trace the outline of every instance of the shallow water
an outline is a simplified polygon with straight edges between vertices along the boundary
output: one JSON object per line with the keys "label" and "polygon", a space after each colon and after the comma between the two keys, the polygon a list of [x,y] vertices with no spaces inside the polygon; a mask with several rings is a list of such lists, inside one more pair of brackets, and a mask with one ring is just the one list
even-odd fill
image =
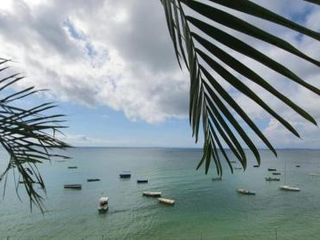
{"label": "shallow water", "polygon": [[[312,150],[279,150],[279,157],[275,158],[269,151],[262,151],[262,167],[253,169],[254,161],[250,161],[247,172],[236,170],[232,176],[225,167],[223,180],[214,182],[210,179],[216,175],[213,167],[207,176],[202,170],[196,171],[195,168],[201,155],[201,150],[189,149],[79,148],[68,150],[68,155],[74,158],[65,162],[53,162],[40,167],[45,179],[48,193],[45,203],[47,211],[44,216],[35,208],[31,214],[26,197],[22,204],[17,198],[9,177],[5,199],[0,201],[0,239],[40,239],[113,239],[117,240],[126,239],[138,240],[151,239],[228,239],[232,240],[247,239],[276,239],[276,234],[279,239],[320,239],[320,177],[308,175],[309,173],[320,172],[320,151]],[[156,199],[142,197],[142,191],[161,191],[164,197],[173,198],[177,201],[174,207],[160,205]],[[109,196],[109,212],[105,215],[98,215],[97,210],[97,202],[102,193]],[[266,170],[270,166],[282,171],[281,182],[265,182],[264,177],[272,175]],[[286,161],[286,183],[300,187],[302,192],[281,192],[278,187],[284,183],[284,173]],[[64,190],[63,185],[67,183],[82,183],[82,191]],[[239,195],[235,190],[240,187],[256,191],[256,196]],[[130,180],[121,180],[118,174],[124,170],[131,170],[132,176]],[[149,184],[136,184],[137,178],[149,178]],[[101,178],[100,182],[86,182],[86,178]],[[67,169],[72,165],[76,165],[79,169]],[[295,168],[298,163],[301,168]]]}

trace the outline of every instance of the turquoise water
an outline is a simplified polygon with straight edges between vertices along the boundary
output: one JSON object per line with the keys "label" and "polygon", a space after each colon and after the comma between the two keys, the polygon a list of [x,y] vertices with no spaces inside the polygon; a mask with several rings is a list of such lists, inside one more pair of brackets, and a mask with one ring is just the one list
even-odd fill
{"label": "turquoise water", "polygon": [[[279,158],[274,158],[269,151],[261,151],[263,162],[260,168],[252,168],[255,162],[251,161],[246,172],[237,169],[233,175],[225,168],[223,181],[215,182],[210,180],[215,174],[214,167],[206,177],[203,170],[196,172],[195,168],[202,151],[191,149],[151,149],[109,148],[75,148],[68,151],[68,155],[74,158],[66,162],[53,162],[40,167],[45,178],[48,192],[45,204],[47,211],[43,216],[36,208],[31,213],[26,199],[21,188],[23,203],[18,200],[9,177],[5,199],[0,201],[0,239],[40,239],[110,239],[114,240],[129,239],[135,240],[154,239],[191,239],[228,239],[232,240],[247,239],[275,239],[276,231],[278,239],[305,239],[320,239],[320,176],[309,176],[309,173],[320,172],[320,151],[312,150],[279,150]],[[283,182],[283,174],[280,182],[265,182],[264,177],[272,175],[266,171],[268,167],[275,167],[283,172],[286,161],[286,183],[301,187],[301,192],[283,192],[278,189]],[[142,197],[142,191],[161,191],[164,197],[174,198],[177,202],[174,207],[159,205],[156,199]],[[104,192],[109,198],[109,212],[105,215],[98,215],[97,210],[98,199]],[[82,191],[63,190],[63,185],[67,183],[82,183]],[[235,190],[240,187],[256,191],[256,196],[239,195]],[[133,177],[129,180],[120,180],[118,174],[124,170],[130,170]],[[149,178],[149,184],[136,185],[137,178]],[[101,178],[100,182],[87,183],[86,178]],[[71,165],[77,165],[79,169],[66,169]],[[296,168],[295,164],[300,164],[301,168]]]}

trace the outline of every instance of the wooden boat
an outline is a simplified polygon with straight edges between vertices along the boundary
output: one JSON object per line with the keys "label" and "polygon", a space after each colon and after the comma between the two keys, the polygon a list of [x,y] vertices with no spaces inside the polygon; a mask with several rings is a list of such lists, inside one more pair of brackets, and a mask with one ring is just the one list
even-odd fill
{"label": "wooden boat", "polygon": [[300,165],[296,165],[297,168],[300,168]]}
{"label": "wooden boat", "polygon": [[119,174],[120,178],[131,178],[131,173],[129,172],[123,172]]}
{"label": "wooden boat", "polygon": [[279,172],[273,172],[272,175],[281,175],[281,173]]}
{"label": "wooden boat", "polygon": [[159,202],[160,203],[168,205],[172,205],[171,206],[175,204],[175,200],[171,199],[162,198],[158,198]]}
{"label": "wooden boat", "polygon": [[277,171],[277,169],[273,168],[268,168],[268,171]]}
{"label": "wooden boat", "polygon": [[144,183],[148,183],[148,180],[146,179],[138,179],[137,182],[139,184]]}
{"label": "wooden boat", "polygon": [[77,169],[79,167],[75,166],[68,166],[68,169]]}
{"label": "wooden boat", "polygon": [[147,192],[143,192],[143,196],[152,197],[161,197],[161,194],[163,193],[159,192],[155,192],[145,191]]}
{"label": "wooden boat", "polygon": [[280,190],[287,191],[292,191],[296,192],[300,191],[300,188],[296,187],[289,186],[287,185],[282,185],[284,186],[280,186]]}
{"label": "wooden boat", "polygon": [[93,182],[100,181],[100,179],[98,178],[91,178],[86,180],[88,181],[86,182]]}
{"label": "wooden boat", "polygon": [[220,177],[218,177],[212,178],[212,181],[221,181],[222,179],[221,175]]}
{"label": "wooden boat", "polygon": [[253,165],[254,168],[258,168],[260,166],[258,165]]}
{"label": "wooden boat", "polygon": [[256,195],[256,193],[245,189],[240,188],[236,190],[238,191],[237,192],[241,194],[248,195]]}
{"label": "wooden boat", "polygon": [[280,181],[280,178],[278,178],[266,177],[265,180],[268,181]]}
{"label": "wooden boat", "polygon": [[65,184],[64,187],[66,189],[70,189],[81,190],[82,186],[81,184]]}
{"label": "wooden boat", "polygon": [[108,197],[102,197],[99,199],[99,203],[98,212],[101,213],[106,213],[108,210]]}

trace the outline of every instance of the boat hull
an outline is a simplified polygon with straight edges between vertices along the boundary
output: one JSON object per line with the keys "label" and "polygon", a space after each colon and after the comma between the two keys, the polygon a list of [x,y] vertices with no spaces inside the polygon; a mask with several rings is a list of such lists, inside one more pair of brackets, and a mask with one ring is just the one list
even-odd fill
{"label": "boat hull", "polygon": [[296,187],[292,187],[288,186],[284,185],[286,186],[280,186],[280,190],[286,191],[297,192],[301,191],[300,188]]}
{"label": "boat hull", "polygon": [[267,170],[272,172],[273,171],[278,171],[274,168],[267,168],[269,169]]}
{"label": "boat hull", "polygon": [[280,181],[280,178],[274,178],[268,177],[270,178],[266,177],[265,180],[268,181]]}
{"label": "boat hull", "polygon": [[279,172],[274,172],[273,171],[272,175],[278,176],[282,174]]}
{"label": "boat hull", "polygon": [[217,178],[212,178],[212,181],[221,181],[222,179],[222,177],[215,177]]}
{"label": "boat hull", "polygon": [[93,182],[100,181],[100,179],[87,179],[87,182]]}
{"label": "boat hull", "polygon": [[161,194],[163,193],[159,192],[143,192],[143,196],[150,197],[161,197]]}
{"label": "boat hull", "polygon": [[131,174],[120,174],[120,176],[119,174],[120,178],[126,179],[131,178]]}
{"label": "boat hull", "polygon": [[158,198],[160,204],[161,203],[167,205],[173,206],[175,204],[175,200],[171,199],[162,198]]}
{"label": "boat hull", "polygon": [[103,206],[105,207],[100,207],[98,208],[98,212],[101,214],[106,213],[108,210],[108,206]]}
{"label": "boat hull", "polygon": [[75,166],[69,166],[68,169],[77,169],[79,167]]}
{"label": "boat hull", "polygon": [[66,189],[81,190],[82,189],[82,185],[80,184],[68,184],[64,185],[65,190]]}
{"label": "boat hull", "polygon": [[137,180],[138,185],[139,184],[148,183],[148,180]]}
{"label": "boat hull", "polygon": [[242,189],[237,189],[237,192],[244,195],[256,195],[256,193],[248,190]]}

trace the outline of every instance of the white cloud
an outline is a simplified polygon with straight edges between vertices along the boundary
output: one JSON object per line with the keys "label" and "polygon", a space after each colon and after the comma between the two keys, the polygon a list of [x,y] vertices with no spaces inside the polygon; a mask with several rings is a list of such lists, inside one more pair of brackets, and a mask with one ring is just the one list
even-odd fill
{"label": "white cloud", "polygon": [[[139,1],[84,0],[66,1],[61,0],[41,1],[30,1],[16,0],[0,2],[0,27],[2,31],[0,38],[0,56],[13,58],[20,63],[15,66],[22,69],[28,77],[25,84],[33,84],[40,88],[51,88],[53,97],[66,101],[71,101],[91,106],[104,105],[123,112],[132,120],[141,119],[151,123],[164,121],[169,118],[175,117],[179,118],[187,116],[188,106],[188,75],[179,70],[167,30],[164,15],[160,1],[143,0]],[[258,72],[264,75],[267,80],[307,109],[319,120],[320,116],[319,97],[301,88],[253,61],[241,56],[241,61],[251,66],[255,66]],[[301,1],[272,1],[262,0],[258,2],[288,17],[301,18],[297,20],[319,32],[320,11]],[[266,53],[287,65],[310,82],[319,87],[319,69],[301,61],[269,45],[256,41],[244,35],[245,42],[256,45]],[[320,54],[319,44],[306,37],[299,39],[297,34],[267,24],[263,21],[255,21],[255,23],[274,30],[276,34],[288,40],[299,48],[317,58]],[[243,80],[262,98],[271,103],[274,108],[289,118],[293,125],[300,126],[301,134],[307,136],[312,132],[305,123],[271,95],[263,92],[261,88],[246,80]],[[269,125],[264,131],[278,144],[275,135],[279,127],[263,110],[243,96],[236,95],[239,103],[254,119],[269,119]],[[251,21],[255,19],[244,16]]]}
{"label": "white cloud", "polygon": [[187,108],[188,77],[181,72],[174,57],[167,31],[160,3],[146,1],[142,4],[151,12],[146,12],[141,6],[130,1],[116,3],[112,1],[75,1],[71,3],[63,1],[48,1],[44,4],[34,4],[28,1],[15,1],[11,4],[14,11],[0,14],[0,25],[3,32],[0,38],[1,45],[0,52],[2,56],[9,57],[19,62],[18,66],[28,77],[24,84],[33,84],[40,88],[51,88],[53,96],[65,101],[72,101],[88,105],[105,105],[124,112],[129,119],[141,119],[151,123],[162,121],[171,117],[185,117]]}

